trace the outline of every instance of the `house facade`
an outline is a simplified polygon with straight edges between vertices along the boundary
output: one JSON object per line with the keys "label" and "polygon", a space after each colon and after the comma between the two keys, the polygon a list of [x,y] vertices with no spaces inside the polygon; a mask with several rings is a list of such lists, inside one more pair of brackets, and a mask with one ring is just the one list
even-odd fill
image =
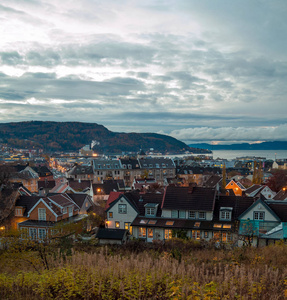
{"label": "house facade", "polygon": [[16,202],[15,209],[15,219],[19,229],[32,239],[35,240],[43,240],[53,233],[53,228],[61,221],[67,221],[72,222],[80,219],[78,216],[81,208],[79,206],[68,194],[56,194],[48,197],[30,197],[26,196],[22,197]]}
{"label": "house facade", "polygon": [[204,240],[208,241],[212,239],[219,242],[232,242],[237,243],[238,238],[237,231],[238,223],[237,219],[240,214],[253,204],[254,199],[249,197],[224,196],[218,195],[217,189],[210,189],[199,187],[184,187],[168,186],[163,194],[149,193],[141,194],[133,192],[121,195],[111,203],[107,210],[107,228],[129,229],[133,237],[150,242],[154,240],[166,240],[176,236],[184,235],[189,238],[197,240]]}

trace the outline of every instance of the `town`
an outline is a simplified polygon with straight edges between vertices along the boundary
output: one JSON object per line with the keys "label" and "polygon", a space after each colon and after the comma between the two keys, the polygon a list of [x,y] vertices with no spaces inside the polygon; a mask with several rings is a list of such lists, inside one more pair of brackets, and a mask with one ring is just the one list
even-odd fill
{"label": "town", "polygon": [[[147,243],[162,242],[175,238],[191,239],[203,244],[208,242],[216,247],[266,246],[287,238],[287,160],[267,160],[263,157],[241,157],[231,161],[220,157],[215,159],[209,154],[185,155],[170,157],[151,154],[154,149],[110,157],[96,154],[88,144],[77,152],[45,154],[39,149],[30,150],[10,148],[2,146],[0,169],[1,187],[0,194],[0,229],[2,233],[17,229],[21,234],[19,238],[24,237],[40,242],[57,235],[58,224],[76,224],[85,220],[84,228],[86,239],[95,239],[97,244],[123,244],[136,239]],[[74,240],[79,239],[80,233],[73,235]]]}

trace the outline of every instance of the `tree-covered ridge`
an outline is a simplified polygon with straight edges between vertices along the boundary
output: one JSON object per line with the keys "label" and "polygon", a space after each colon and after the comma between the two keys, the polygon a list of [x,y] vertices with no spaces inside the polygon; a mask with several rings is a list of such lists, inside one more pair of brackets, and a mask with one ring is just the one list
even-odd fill
{"label": "tree-covered ridge", "polygon": [[184,143],[172,137],[164,135],[152,133],[120,133],[112,132],[102,125],[94,123],[70,122],[56,122],[34,121],[27,122],[7,123],[0,124],[0,142],[6,143],[10,146],[21,148],[30,148],[35,147],[53,151],[75,151],[94,140],[96,140],[101,143],[95,146],[95,151],[106,153],[115,153],[125,151],[137,151],[141,148],[146,150],[153,147],[156,151],[165,152],[180,152],[190,150],[196,152],[204,152],[202,150],[191,148]]}

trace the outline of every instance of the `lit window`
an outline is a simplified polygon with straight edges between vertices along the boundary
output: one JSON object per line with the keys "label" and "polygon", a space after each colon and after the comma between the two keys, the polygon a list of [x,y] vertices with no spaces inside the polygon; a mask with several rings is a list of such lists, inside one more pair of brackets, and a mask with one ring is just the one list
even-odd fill
{"label": "lit window", "polygon": [[231,229],[231,224],[224,224],[223,227],[225,229]]}
{"label": "lit window", "polygon": [[146,237],[146,228],[143,227],[139,227],[139,237]]}
{"label": "lit window", "polygon": [[127,205],[125,204],[119,204],[118,207],[118,212],[122,214],[126,214],[127,212]]}
{"label": "lit window", "polygon": [[264,220],[265,218],[265,212],[254,212],[254,220]]}
{"label": "lit window", "polygon": [[164,225],[170,226],[174,225],[174,221],[166,221],[166,224]]}
{"label": "lit window", "polygon": [[39,208],[38,211],[38,220],[41,221],[46,221],[46,209],[44,208]]}
{"label": "lit window", "polygon": [[194,227],[200,227],[200,222],[195,222]]}
{"label": "lit window", "polygon": [[115,227],[118,228],[120,228],[120,222],[118,221],[115,222]]}
{"label": "lit window", "polygon": [[192,238],[198,240],[200,239],[200,231],[198,230],[192,230]]}
{"label": "lit window", "polygon": [[222,228],[222,224],[216,224],[216,223],[212,226],[215,228]]}
{"label": "lit window", "polygon": [[149,220],[148,224],[151,225],[155,225],[157,221],[158,220]]}
{"label": "lit window", "polygon": [[205,219],[206,217],[206,213],[204,212],[199,212],[199,219]]}
{"label": "lit window", "polygon": [[23,216],[22,209],[21,208],[17,208],[16,210],[15,208],[15,216]]}
{"label": "lit window", "polygon": [[208,238],[209,234],[208,231],[204,231],[204,238]]}
{"label": "lit window", "polygon": [[153,238],[153,229],[152,228],[148,228],[148,238]]}
{"label": "lit window", "polygon": [[164,231],[164,235],[165,239],[171,239],[172,237],[172,230],[168,229],[165,229]]}
{"label": "lit window", "polygon": [[109,212],[109,218],[113,218],[113,212]]}
{"label": "lit window", "polygon": [[124,224],[124,228],[127,230],[129,230],[129,227],[130,223],[126,222]]}
{"label": "lit window", "polygon": [[189,218],[192,219],[196,219],[196,212],[194,211],[189,211]]}

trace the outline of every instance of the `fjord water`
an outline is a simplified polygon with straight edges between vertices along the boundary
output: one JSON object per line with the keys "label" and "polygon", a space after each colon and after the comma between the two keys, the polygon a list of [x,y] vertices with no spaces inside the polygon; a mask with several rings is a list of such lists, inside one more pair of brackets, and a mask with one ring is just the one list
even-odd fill
{"label": "fjord water", "polygon": [[230,160],[235,159],[238,157],[244,157],[248,156],[253,157],[263,157],[267,159],[273,160],[278,159],[287,159],[287,150],[214,150],[213,153],[213,157],[214,159],[218,158],[222,158]]}

